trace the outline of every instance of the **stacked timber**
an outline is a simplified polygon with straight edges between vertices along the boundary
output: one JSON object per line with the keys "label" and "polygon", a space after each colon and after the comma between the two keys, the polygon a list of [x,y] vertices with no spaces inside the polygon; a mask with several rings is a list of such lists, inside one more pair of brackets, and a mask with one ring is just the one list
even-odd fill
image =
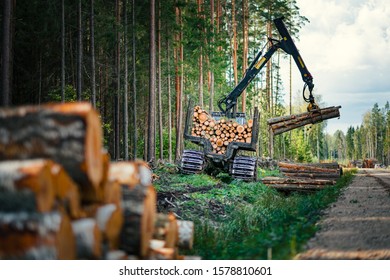
{"label": "stacked timber", "polygon": [[192,119],[193,123],[191,131],[191,135],[197,137],[202,137],[207,139],[211,142],[213,149],[213,153],[220,154],[225,154],[228,145],[232,142],[236,142],[251,143],[252,139],[252,134],[253,120],[249,119],[246,124],[240,124],[233,120],[229,120],[223,119],[215,120],[209,115],[207,111],[203,110],[200,106],[195,106],[193,112],[193,117]]}
{"label": "stacked timber", "polygon": [[336,184],[337,179],[341,178],[342,170],[338,163],[314,163],[304,164],[285,162],[279,162],[278,165],[281,173],[284,177],[266,177],[261,180],[267,186],[280,190],[287,191],[316,191]]}
{"label": "stacked timber", "polygon": [[152,184],[152,171],[144,161],[120,162],[111,162],[109,154],[102,149],[101,124],[97,112],[87,103],[62,104],[45,105],[38,107],[28,106],[9,109],[0,109],[0,259],[184,259],[179,253],[180,248],[191,249],[193,236],[193,224],[189,221],[178,221],[173,214],[156,214],[156,192]]}
{"label": "stacked timber", "polygon": [[340,117],[340,113],[339,110],[342,106],[336,106],[338,107],[332,106],[334,107],[329,107],[321,109],[317,109],[307,112],[299,114],[283,116],[269,119],[268,118],[267,122],[271,131],[272,131],[273,135],[277,135],[309,124],[313,124],[321,122],[328,119]]}

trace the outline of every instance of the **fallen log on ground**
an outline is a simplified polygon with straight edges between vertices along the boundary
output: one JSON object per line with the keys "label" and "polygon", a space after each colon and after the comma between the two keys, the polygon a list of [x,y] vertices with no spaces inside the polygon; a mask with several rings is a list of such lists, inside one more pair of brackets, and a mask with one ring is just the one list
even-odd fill
{"label": "fallen log on ground", "polygon": [[336,107],[329,107],[299,114],[285,116],[268,119],[267,122],[270,128],[273,133],[273,135],[277,135],[309,124],[314,124],[328,119],[340,117],[339,109],[341,106]]}
{"label": "fallen log on ground", "polygon": [[[36,106],[25,106],[13,108],[4,108],[0,110],[0,130],[2,134],[0,145],[0,160],[7,160],[41,158],[48,158],[61,164],[80,188],[85,189],[98,190],[103,176],[102,171],[103,166],[101,153],[102,147],[102,130],[100,120],[98,114],[93,108],[90,103],[73,103],[55,104]],[[82,190],[80,195],[83,196]]]}
{"label": "fallen log on ground", "polygon": [[0,211],[18,211],[22,210],[27,211],[31,211],[46,212],[51,211],[54,204],[55,190],[54,191],[53,177],[51,170],[53,162],[49,160],[39,159],[34,160],[16,160],[0,162]]}
{"label": "fallen log on ground", "polygon": [[337,182],[334,180],[330,180],[310,179],[303,179],[293,178],[295,179],[290,178],[272,177],[264,177],[262,180],[263,183],[268,184],[279,184],[286,185],[284,184],[297,185],[333,185]]}
{"label": "fallen log on ground", "polygon": [[303,163],[278,162],[279,169],[284,176],[291,177],[297,177],[319,179],[335,179],[339,178],[342,174],[342,169],[338,163],[309,163],[301,164]]}
{"label": "fallen log on ground", "polygon": [[314,179],[306,178],[302,179],[298,178],[292,178],[270,177],[266,177],[262,179],[262,183],[270,187],[278,190],[287,191],[314,191],[326,188],[326,187],[334,185],[337,182],[334,180],[330,180]]}

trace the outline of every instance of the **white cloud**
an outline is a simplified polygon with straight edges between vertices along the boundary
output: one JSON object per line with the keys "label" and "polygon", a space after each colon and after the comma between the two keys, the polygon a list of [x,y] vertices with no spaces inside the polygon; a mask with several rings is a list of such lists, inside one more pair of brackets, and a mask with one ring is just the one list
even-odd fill
{"label": "white cloud", "polygon": [[[315,93],[321,94],[327,106],[336,105],[342,105],[342,116],[339,121],[351,122],[350,125],[361,124],[361,116],[377,102],[381,107],[390,97],[390,9],[386,0],[335,0],[331,1],[321,0],[298,0],[298,5],[301,10],[301,14],[307,17],[310,21],[301,29],[300,38],[296,43],[305,62],[314,78]],[[300,90],[303,84],[298,71],[294,69],[293,87],[294,91]],[[289,81],[285,78],[285,87],[288,88]],[[328,128],[332,127],[330,119],[328,123]],[[284,67],[288,69],[287,62]],[[283,77],[288,77],[285,73]]]}

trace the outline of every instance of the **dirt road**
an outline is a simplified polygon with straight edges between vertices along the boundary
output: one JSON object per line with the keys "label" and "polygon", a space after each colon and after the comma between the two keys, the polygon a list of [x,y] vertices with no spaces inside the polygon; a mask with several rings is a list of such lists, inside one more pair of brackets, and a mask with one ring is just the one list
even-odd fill
{"label": "dirt road", "polygon": [[361,169],[352,182],[344,191],[337,201],[327,210],[323,218],[319,223],[320,229],[312,239],[307,243],[307,250],[297,255],[296,259],[390,259],[390,171],[381,169]]}

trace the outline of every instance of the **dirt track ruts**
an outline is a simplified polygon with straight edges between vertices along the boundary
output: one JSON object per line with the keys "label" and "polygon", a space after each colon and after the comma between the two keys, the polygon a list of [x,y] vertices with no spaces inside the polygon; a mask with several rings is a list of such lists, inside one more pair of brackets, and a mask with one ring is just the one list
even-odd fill
{"label": "dirt track ruts", "polygon": [[320,230],[316,234],[307,244],[305,251],[297,255],[295,259],[390,259],[390,171],[382,169],[360,169],[358,173],[349,186],[346,187],[339,199],[326,210],[325,214],[319,223]]}

